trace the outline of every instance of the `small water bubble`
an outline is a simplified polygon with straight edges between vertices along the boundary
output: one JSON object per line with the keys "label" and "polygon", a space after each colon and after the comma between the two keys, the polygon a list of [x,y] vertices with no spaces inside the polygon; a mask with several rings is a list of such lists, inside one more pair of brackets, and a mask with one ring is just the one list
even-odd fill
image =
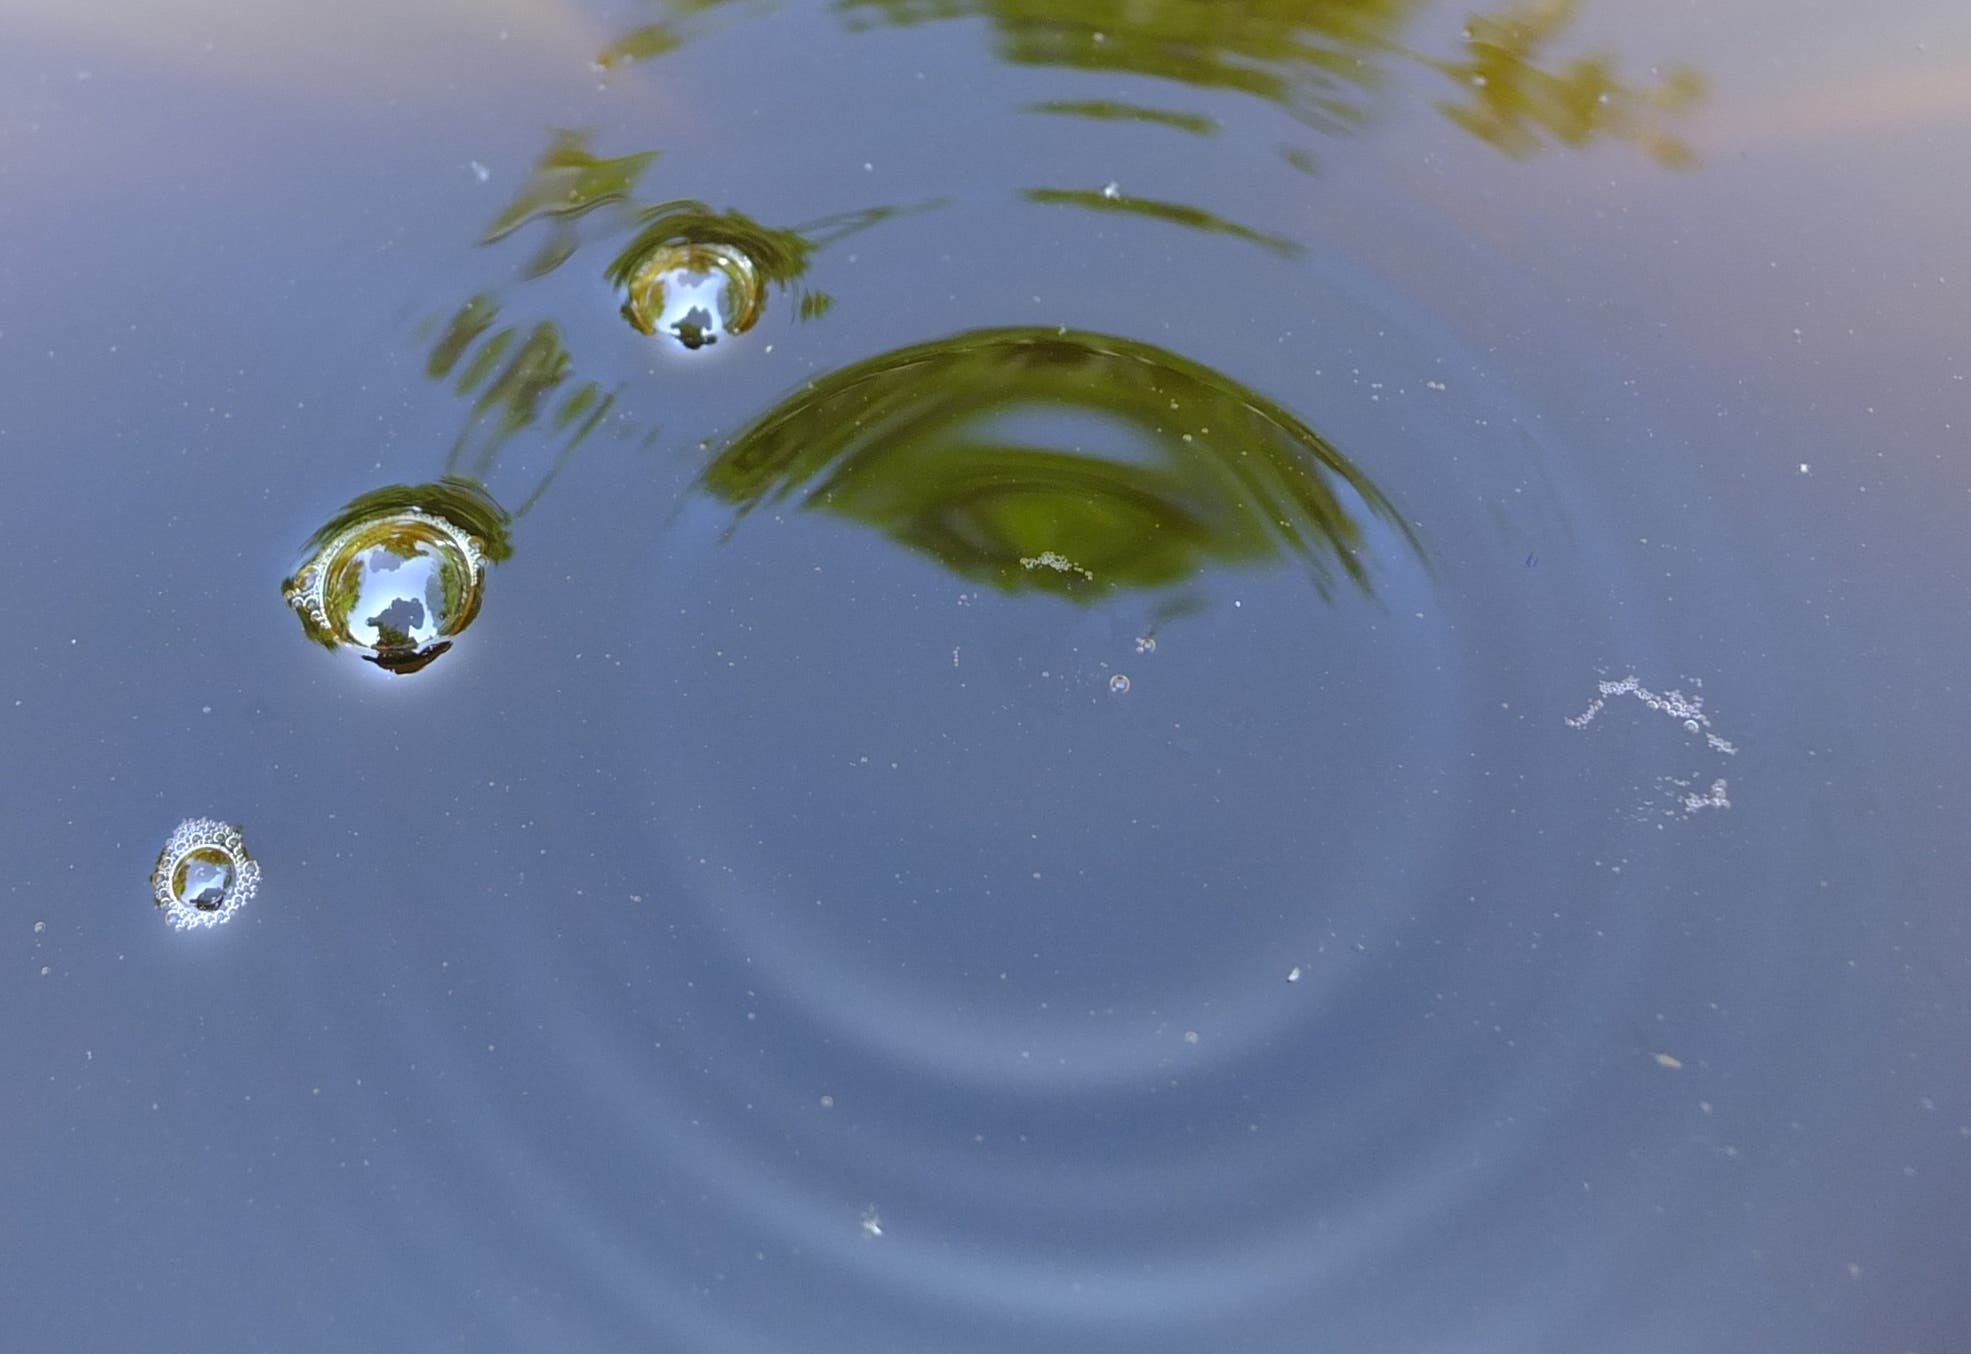
{"label": "small water bubble", "polygon": [[45,933],[47,924],[44,920],[37,920],[34,924],[33,929],[35,934],[40,934]]}
{"label": "small water bubble", "polygon": [[1125,694],[1131,689],[1131,680],[1127,675],[1120,673],[1115,673],[1109,680],[1109,688],[1111,692],[1118,695]]}

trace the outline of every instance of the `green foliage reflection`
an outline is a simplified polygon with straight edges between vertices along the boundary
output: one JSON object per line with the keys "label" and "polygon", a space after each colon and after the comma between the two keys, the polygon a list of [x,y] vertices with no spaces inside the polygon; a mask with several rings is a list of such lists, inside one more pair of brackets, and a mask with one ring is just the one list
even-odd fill
{"label": "green foliage reflection", "polygon": [[532,220],[544,217],[552,222],[552,231],[525,269],[527,277],[541,276],[559,266],[579,247],[573,220],[606,204],[630,199],[643,172],[659,153],[650,151],[607,159],[596,156],[587,147],[585,133],[560,128],[513,199],[486,229],[483,243],[498,241]]}
{"label": "green foliage reflection", "polygon": [[[973,18],[990,22],[1001,58],[1012,63],[1156,79],[1203,89],[1240,92],[1276,105],[1310,128],[1329,135],[1354,133],[1369,122],[1369,98],[1379,90],[1391,60],[1413,62],[1458,81],[1465,97],[1436,104],[1454,123],[1510,155],[1524,157],[1550,142],[1577,148],[1605,138],[1633,142],[1669,167],[1686,167],[1695,161],[1690,148],[1661,125],[1702,98],[1704,81],[1690,68],[1675,68],[1652,86],[1620,79],[1614,57],[1603,52],[1566,60],[1552,53],[1577,17],[1579,0],[1532,0],[1469,18],[1462,57],[1442,60],[1405,47],[1401,36],[1424,7],[1420,0],[837,0],[837,9],[853,28]],[[1054,100],[1028,106],[1038,111],[1110,120],[1154,121],[1192,132],[1210,132],[1217,123],[1195,112],[1107,100]],[[1305,150],[1294,150],[1294,163],[1308,162]]]}
{"label": "green foliage reflection", "polygon": [[1303,123],[1323,131],[1347,131],[1365,121],[1364,96],[1376,86],[1380,72],[1366,56],[1386,46],[1420,6],[1420,0],[838,0],[838,8],[852,25],[907,24],[965,17],[981,17],[993,24],[1001,57],[1014,64],[1067,67],[1105,74],[1154,77],[1189,86],[1242,92],[1277,104]]}
{"label": "green foliage reflection", "polygon": [[1135,197],[1108,190],[1029,189],[1022,194],[1026,200],[1037,204],[1078,206],[1085,209],[1146,217],[1207,233],[1228,235],[1259,245],[1286,258],[1304,253],[1304,247],[1287,237],[1261,231],[1226,219],[1205,209],[1182,204]]}
{"label": "green foliage reflection", "polygon": [[1668,69],[1655,87],[1636,87],[1617,78],[1613,56],[1600,52],[1548,68],[1540,63],[1577,14],[1579,0],[1534,0],[1499,15],[1474,15],[1466,25],[1466,53],[1462,60],[1427,62],[1463,87],[1465,102],[1440,101],[1436,107],[1460,126],[1508,154],[1522,158],[1537,152],[1546,137],[1575,148],[1605,136],[1632,141],[1669,168],[1688,168],[1696,159],[1688,145],[1656,124],[1665,116],[1694,106],[1704,95],[1704,80],[1694,69],[1681,66]]}
{"label": "green foliage reflection", "polygon": [[705,490],[746,512],[785,499],[873,526],[967,578],[1008,591],[1046,591],[1088,602],[1114,589],[1170,586],[1210,565],[1252,565],[1287,556],[1300,560],[1325,597],[1339,578],[1369,592],[1362,515],[1378,517],[1414,551],[1417,543],[1374,483],[1312,428],[1260,394],[1177,354],[1125,338],[1049,328],[977,330],[880,355],[829,374],[743,431],[702,475]]}
{"label": "green foliage reflection", "polygon": [[[770,227],[736,211],[718,212],[701,202],[679,201],[643,206],[635,198],[641,173],[659,157],[654,150],[610,158],[593,151],[587,133],[556,130],[526,180],[485,230],[481,243],[498,244],[538,219],[549,223],[550,234],[522,268],[522,282],[532,281],[565,264],[594,236],[635,232],[602,272],[612,283],[623,287],[640,256],[662,241],[690,239],[734,244],[749,254],[762,280],[795,292],[795,314],[804,321],[825,315],[833,301],[826,293],[795,287],[819,249],[903,212],[936,208],[937,201],[906,207],[879,207],[831,215],[795,228]],[[501,293],[487,289],[474,295],[443,321],[429,321],[425,373],[470,402],[466,419],[444,462],[444,475],[489,481],[513,439],[532,430],[546,429],[557,442],[550,466],[513,510],[516,518],[532,508],[584,442],[618,413],[620,388],[580,375],[561,326],[552,319],[503,321]]]}
{"label": "green foliage reflection", "polygon": [[488,480],[510,438],[537,423],[543,408],[552,405],[548,426],[562,439],[550,467],[514,512],[521,516],[533,506],[577,449],[606,418],[618,396],[592,380],[570,381],[572,363],[557,325],[544,321],[528,327],[498,324],[499,304],[489,293],[479,293],[466,302],[445,325],[428,358],[425,372],[435,380],[445,380],[456,371],[455,392],[472,400],[468,419],[447,456],[444,474]]}

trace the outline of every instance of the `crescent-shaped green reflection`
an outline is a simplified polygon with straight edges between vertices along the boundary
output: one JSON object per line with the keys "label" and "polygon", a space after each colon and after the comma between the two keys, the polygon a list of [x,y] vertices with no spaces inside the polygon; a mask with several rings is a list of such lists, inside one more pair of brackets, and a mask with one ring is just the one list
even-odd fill
{"label": "crescent-shaped green reflection", "polygon": [[1325,597],[1340,578],[1371,593],[1364,517],[1380,518],[1412,553],[1422,552],[1392,504],[1366,475],[1305,422],[1253,390],[1205,366],[1146,343],[1098,333],[1023,327],[974,331],[882,354],[827,374],[744,430],[702,475],[704,489],[740,510],[797,497],[801,506],[864,522],[965,577],[1011,592],[1040,590],[1090,602],[1114,589],[1171,586],[1210,565],[1253,565],[1289,556],[1302,562]]}

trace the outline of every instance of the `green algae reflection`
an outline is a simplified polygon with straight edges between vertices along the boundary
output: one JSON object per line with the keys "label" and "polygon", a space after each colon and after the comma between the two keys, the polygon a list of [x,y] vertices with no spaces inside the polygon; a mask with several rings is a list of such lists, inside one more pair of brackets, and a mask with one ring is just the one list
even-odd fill
{"label": "green algae reflection", "polygon": [[983,329],[882,354],[826,375],[743,431],[703,474],[702,487],[745,513],[762,504],[789,501],[873,526],[963,577],[1010,592],[1045,591],[1088,603],[1116,589],[1168,587],[1212,566],[1251,566],[1288,558],[1299,561],[1326,597],[1340,579],[1371,592],[1364,518],[1378,518],[1411,552],[1421,552],[1391,503],[1365,474],[1307,424],[1251,389],[1177,354],[1132,339],[1053,328]]}

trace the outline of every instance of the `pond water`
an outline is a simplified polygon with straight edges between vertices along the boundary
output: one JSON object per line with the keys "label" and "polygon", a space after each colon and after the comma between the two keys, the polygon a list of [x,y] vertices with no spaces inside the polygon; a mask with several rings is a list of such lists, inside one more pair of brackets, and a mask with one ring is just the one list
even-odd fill
{"label": "pond water", "polygon": [[1971,9],[1760,0],[1683,7],[1535,0],[1485,11],[1421,0],[353,0],[352,5],[0,2],[0,521],[9,641],[0,658],[5,1053],[6,1344],[17,1349],[1958,1351],[1971,1336],[1971,858],[1961,702],[1971,661],[1971,236]]}

